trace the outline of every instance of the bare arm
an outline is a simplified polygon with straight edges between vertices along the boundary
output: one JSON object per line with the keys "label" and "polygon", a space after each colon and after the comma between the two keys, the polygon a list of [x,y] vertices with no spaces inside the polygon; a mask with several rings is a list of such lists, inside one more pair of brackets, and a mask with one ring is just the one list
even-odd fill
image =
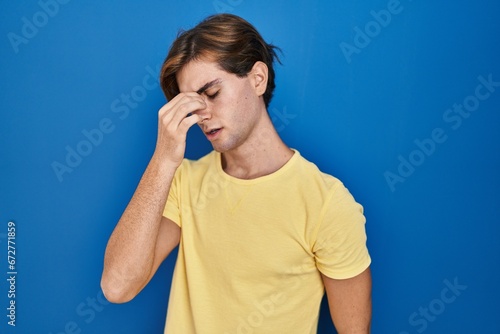
{"label": "bare arm", "polygon": [[162,210],[165,204],[172,178],[172,172],[162,175],[158,170],[156,163],[152,161],[146,170],[133,197],[114,230],[109,240],[106,248],[101,286],[106,297],[109,301],[118,303],[127,302],[136,296],[149,281],[161,263],[180,240],[180,228],[172,222],[162,217]]}
{"label": "bare arm", "polygon": [[366,334],[370,333],[371,312],[372,311],[371,300],[371,289],[372,285],[370,269],[368,267],[364,272],[352,278],[340,280],[333,279],[326,276],[322,275],[323,280],[328,299],[329,308],[332,319],[339,334]]}
{"label": "bare arm", "polygon": [[162,262],[179,242],[180,238],[180,228],[172,221],[162,216],[163,211],[174,175],[184,156],[187,131],[193,125],[200,121],[200,117],[195,113],[187,115],[197,110],[203,109],[207,106],[201,96],[195,93],[181,93],[160,109],[159,114],[159,121],[158,138],[154,154],[132,198],[109,239],[105,254],[101,286],[106,297],[110,302],[121,303],[126,302],[134,298],[150,280]]}

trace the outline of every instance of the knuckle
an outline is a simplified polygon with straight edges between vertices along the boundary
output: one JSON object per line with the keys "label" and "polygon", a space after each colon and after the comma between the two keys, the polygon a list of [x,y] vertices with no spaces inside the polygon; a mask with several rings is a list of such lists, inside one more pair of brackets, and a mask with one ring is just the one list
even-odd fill
{"label": "knuckle", "polygon": [[192,120],[188,118],[186,118],[180,123],[179,128],[181,128],[183,132],[185,132],[195,123],[192,123]]}
{"label": "knuckle", "polygon": [[187,111],[188,106],[185,104],[183,104],[179,106],[178,110],[183,113]]}
{"label": "knuckle", "polygon": [[187,126],[187,119],[185,119],[181,121],[178,128],[182,130],[186,130],[185,129]]}

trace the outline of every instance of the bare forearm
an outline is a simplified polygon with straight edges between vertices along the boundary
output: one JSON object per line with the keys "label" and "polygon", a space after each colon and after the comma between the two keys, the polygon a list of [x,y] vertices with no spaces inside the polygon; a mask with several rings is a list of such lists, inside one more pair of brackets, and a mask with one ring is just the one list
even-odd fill
{"label": "bare forearm", "polygon": [[153,157],[148,166],[130,202],[114,230],[110,238],[106,249],[104,262],[103,281],[114,286],[126,287],[130,289],[138,289],[149,276],[153,264],[156,242],[163,209],[168,196],[169,189],[176,169],[162,167],[157,158]]}

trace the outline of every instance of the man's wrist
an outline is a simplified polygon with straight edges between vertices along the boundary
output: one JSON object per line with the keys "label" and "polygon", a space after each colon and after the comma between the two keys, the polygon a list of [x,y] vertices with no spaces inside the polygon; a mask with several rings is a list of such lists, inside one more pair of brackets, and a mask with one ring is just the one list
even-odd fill
{"label": "man's wrist", "polygon": [[173,178],[177,169],[181,165],[169,161],[166,159],[156,154],[153,154],[148,167],[154,174],[163,179],[167,178]]}

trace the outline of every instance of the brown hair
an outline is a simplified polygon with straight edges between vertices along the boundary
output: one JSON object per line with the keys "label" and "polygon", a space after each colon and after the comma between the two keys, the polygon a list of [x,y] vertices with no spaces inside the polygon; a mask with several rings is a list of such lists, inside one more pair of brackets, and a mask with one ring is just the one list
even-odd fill
{"label": "brown hair", "polygon": [[280,62],[275,50],[280,49],[271,44],[267,44],[257,30],[249,23],[236,15],[228,14],[219,14],[208,17],[193,28],[186,31],[180,31],[176,39],[173,43],[163,64],[160,75],[161,88],[169,101],[180,93],[176,79],[176,73],[185,65],[191,61],[206,57],[217,62],[220,68],[239,77],[245,77],[251,70],[256,61],[263,61],[268,66],[268,77],[267,88],[263,96],[266,108],[269,104],[275,87],[273,63],[275,59]]}

